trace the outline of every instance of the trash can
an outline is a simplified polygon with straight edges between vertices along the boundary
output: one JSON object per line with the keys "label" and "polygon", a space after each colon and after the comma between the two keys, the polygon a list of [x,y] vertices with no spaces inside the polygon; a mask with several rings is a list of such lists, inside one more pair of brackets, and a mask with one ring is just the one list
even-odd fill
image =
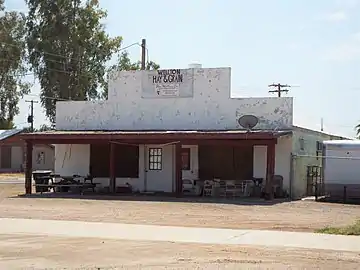
{"label": "trash can", "polygon": [[[44,184],[48,185],[52,172],[53,171],[33,171],[32,175],[35,183],[35,185],[40,184]],[[36,186],[35,189],[36,192],[45,192],[49,191],[49,188],[47,187],[40,187]]]}

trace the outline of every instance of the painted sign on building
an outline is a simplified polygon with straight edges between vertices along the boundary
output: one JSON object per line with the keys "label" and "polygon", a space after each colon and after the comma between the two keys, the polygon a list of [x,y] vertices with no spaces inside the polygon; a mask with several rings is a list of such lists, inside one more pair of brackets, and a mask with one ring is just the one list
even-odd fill
{"label": "painted sign on building", "polygon": [[142,98],[157,98],[166,97],[170,98],[183,97],[193,97],[193,69],[167,69],[169,70],[145,71],[142,80]]}

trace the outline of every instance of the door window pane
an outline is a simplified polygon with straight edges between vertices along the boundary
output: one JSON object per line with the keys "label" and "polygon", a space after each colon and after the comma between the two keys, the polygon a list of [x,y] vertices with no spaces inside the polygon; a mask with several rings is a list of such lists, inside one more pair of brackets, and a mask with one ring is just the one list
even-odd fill
{"label": "door window pane", "polygon": [[162,170],[162,148],[149,148],[149,170]]}

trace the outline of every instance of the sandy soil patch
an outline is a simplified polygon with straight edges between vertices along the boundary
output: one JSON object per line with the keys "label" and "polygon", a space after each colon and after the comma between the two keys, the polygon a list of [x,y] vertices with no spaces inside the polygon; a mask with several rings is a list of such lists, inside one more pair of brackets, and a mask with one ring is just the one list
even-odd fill
{"label": "sandy soil patch", "polygon": [[7,269],[215,269],[321,269],[357,269],[360,262],[359,254],[348,252],[337,252],[316,250],[260,248],[216,245],[185,244],[162,242],[144,242],[78,238],[65,238],[22,235],[0,235],[0,269]]}
{"label": "sandy soil patch", "polygon": [[0,178],[1,180],[5,180],[11,178],[23,178],[25,177],[23,173],[0,173]]}
{"label": "sandy soil patch", "polygon": [[17,218],[51,219],[58,220],[73,220],[103,222],[113,222],[139,224],[146,224],[203,227],[251,229],[266,229],[296,231],[311,231],[328,226],[343,226],[353,224],[360,216],[360,206],[299,201],[281,203],[273,205],[258,205],[240,204],[236,201],[227,204],[215,203],[203,203],[181,202],[175,199],[171,202],[132,201],[114,200],[100,200],[45,198],[11,198],[12,195],[25,192],[22,184],[11,185],[0,184],[0,217]]}

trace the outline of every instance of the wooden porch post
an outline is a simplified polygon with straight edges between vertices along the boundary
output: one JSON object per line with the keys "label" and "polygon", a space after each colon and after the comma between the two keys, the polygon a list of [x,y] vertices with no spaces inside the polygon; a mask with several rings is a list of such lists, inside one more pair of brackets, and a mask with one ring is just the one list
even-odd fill
{"label": "wooden porch post", "polygon": [[273,181],[275,170],[275,141],[274,143],[268,144],[267,147],[267,156],[266,181],[266,199],[270,199],[269,200],[273,199]]}
{"label": "wooden porch post", "polygon": [[110,143],[110,171],[110,179],[109,184],[110,192],[115,193],[116,191],[116,178],[115,161],[115,145],[114,143]]}
{"label": "wooden porch post", "polygon": [[176,143],[175,150],[175,171],[176,195],[179,196],[182,194],[182,163],[181,154],[182,144],[180,143]]}
{"label": "wooden porch post", "polygon": [[32,192],[32,162],[33,142],[29,141],[26,141],[26,153],[25,172],[25,190],[26,194],[31,194]]}

